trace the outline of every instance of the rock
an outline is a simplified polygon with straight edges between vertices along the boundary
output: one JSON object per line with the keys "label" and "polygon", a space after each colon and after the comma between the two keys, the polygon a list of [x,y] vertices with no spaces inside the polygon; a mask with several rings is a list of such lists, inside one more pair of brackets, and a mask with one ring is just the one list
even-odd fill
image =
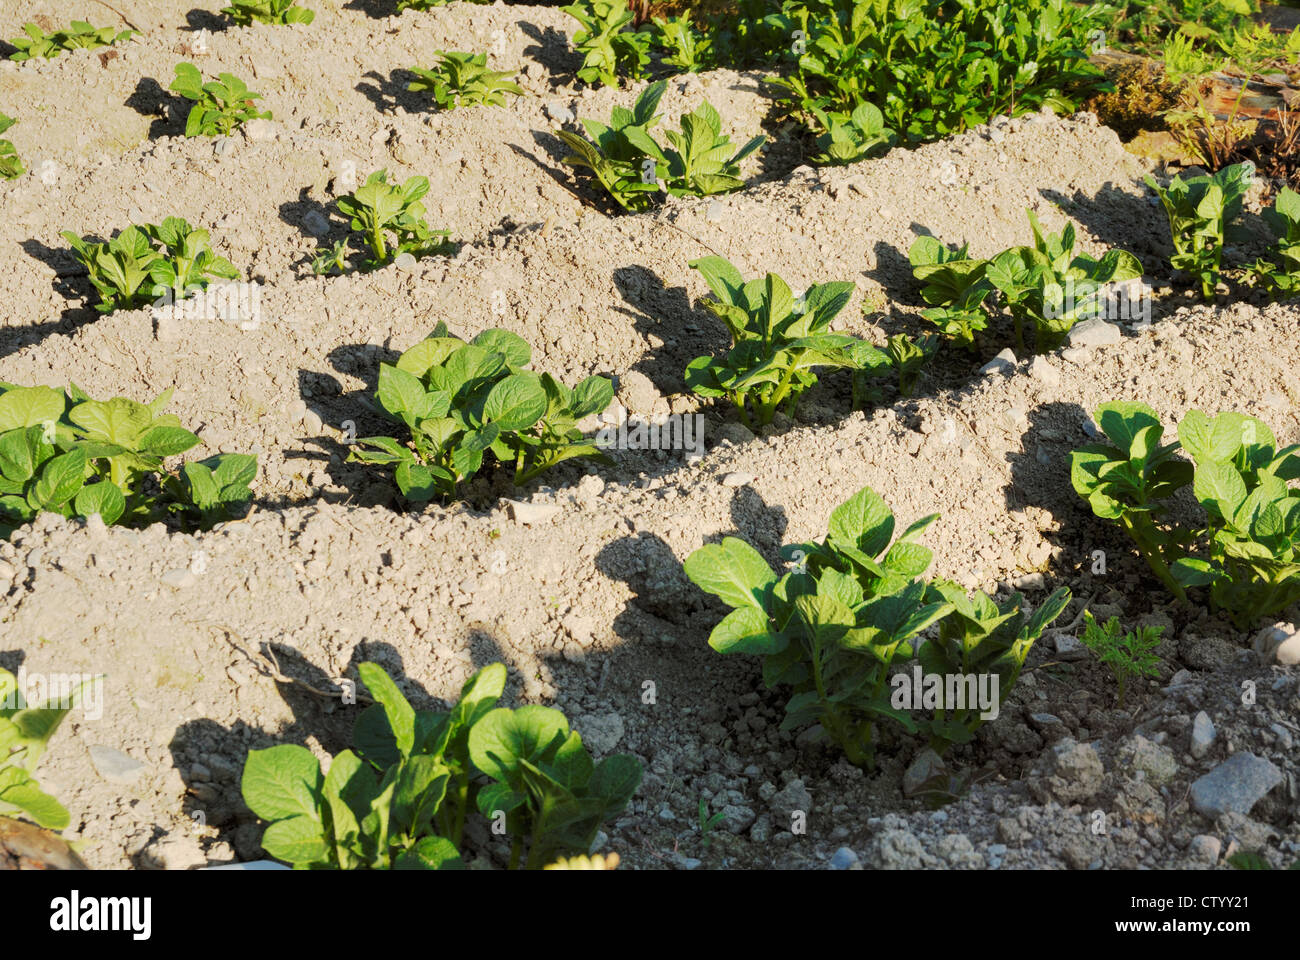
{"label": "rock", "polygon": [[170,834],[159,839],[144,849],[141,853],[142,865],[147,869],[184,870],[207,867],[207,856],[196,838],[182,834]]}
{"label": "rock", "polygon": [[776,819],[783,822],[788,827],[795,812],[807,813],[812,809],[813,799],[802,780],[794,779],[786,787],[775,794],[769,802],[769,807]]}
{"label": "rock", "polygon": [[1221,852],[1221,841],[1214,836],[1202,834],[1194,837],[1189,845],[1189,853],[1197,860],[1211,864],[1217,863]]}
{"label": "rock", "polygon": [[902,789],[905,796],[912,796],[925,789],[933,789],[936,780],[941,778],[946,781],[948,773],[944,762],[935,750],[927,747],[920,751],[904,773],[902,781]]}
{"label": "rock", "polygon": [[394,267],[398,270],[404,272],[412,272],[416,267],[418,261],[416,257],[409,252],[403,252],[396,257],[394,261]]}
{"label": "rock", "polygon": [[1121,746],[1121,754],[1132,768],[1142,772],[1152,785],[1158,787],[1167,783],[1177,775],[1178,765],[1172,751],[1139,735],[1135,735]]}
{"label": "rock", "polygon": [[1206,755],[1216,738],[1216,729],[1209,715],[1204,711],[1199,711],[1194,719],[1190,737],[1190,752],[1194,758],[1200,759]]}
{"label": "rock", "polygon": [[1085,350],[1120,343],[1123,337],[1118,326],[1100,318],[1094,318],[1075,324],[1071,329],[1067,337],[1067,343],[1072,348]]}
{"label": "rock", "polygon": [[855,864],[859,864],[859,859],[857,854],[849,847],[839,847],[832,856],[830,864],[832,870],[850,870]]}
{"label": "rock", "polygon": [[725,208],[719,201],[713,201],[709,203],[706,212],[706,221],[713,223],[721,222],[725,217]]}
{"label": "rock", "polygon": [[1014,352],[1009,348],[1005,348],[979,370],[982,375],[990,375],[998,373],[1008,376],[1014,374],[1017,361]]}
{"label": "rock", "polygon": [[1294,741],[1291,732],[1285,727],[1279,723],[1272,723],[1269,728],[1277,738],[1279,744],[1285,752],[1289,752],[1293,749]]}
{"label": "rock", "polygon": [[304,216],[302,222],[303,228],[312,235],[318,237],[326,235],[330,229],[329,220],[324,214],[317,210],[310,210]]}
{"label": "rock", "polygon": [[752,808],[739,804],[728,804],[723,807],[721,812],[726,816],[722,826],[729,834],[738,835],[748,830],[757,821],[757,814]]}
{"label": "rock", "polygon": [[553,121],[560,124],[571,122],[576,118],[569,108],[559,101],[549,101],[545,106],[545,114]]}
{"label": "rock", "polygon": [[549,521],[561,512],[561,507],[554,504],[536,504],[520,501],[506,500],[511,518],[516,521],[528,525],[537,525]]}
{"label": "rock", "polygon": [[1300,662],[1300,633],[1292,623],[1280,621],[1262,629],[1254,636],[1253,649],[1266,664],[1275,661],[1283,665],[1294,665]]}
{"label": "rock", "polygon": [[944,836],[935,847],[937,853],[953,866],[983,866],[982,859],[975,851],[972,843],[964,833],[952,833]]}
{"label": "rock", "polygon": [[1089,652],[1078,638],[1065,634],[1059,634],[1054,637],[1055,650],[1058,658],[1063,661],[1077,661],[1085,659]]}
{"label": "rock", "polygon": [[752,483],[755,478],[752,474],[744,472],[732,472],[723,476],[721,480],[722,485],[727,487],[736,488],[746,486]]}
{"label": "rock", "polygon": [[267,118],[255,118],[242,123],[239,129],[247,141],[254,142],[271,140],[276,136],[277,125]]}
{"label": "rock", "polygon": [[742,424],[729,422],[723,424],[714,431],[720,441],[730,441],[737,444],[747,443],[755,439],[754,433]]}
{"label": "rock", "polygon": [[1036,355],[1030,363],[1028,371],[1030,376],[1048,386],[1057,386],[1060,381],[1060,374],[1052,364],[1043,355]]}
{"label": "rock", "polygon": [[598,756],[610,753],[624,737],[624,724],[618,713],[610,712],[605,714],[585,715],[575,718],[572,725],[580,734],[584,742]]}
{"label": "rock", "polygon": [[1234,812],[1247,816],[1256,803],[1283,781],[1283,774],[1274,764],[1249,752],[1239,752],[1194,782],[1190,789],[1192,806],[1199,813],[1213,821],[1226,812]]}
{"label": "rock", "polygon": [[1041,591],[1046,589],[1046,582],[1043,573],[1034,572],[1025,575],[1015,580],[1013,585],[1017,591]]}
{"label": "rock", "polygon": [[877,858],[882,868],[912,870],[923,867],[923,848],[917,837],[907,830],[893,829],[881,833],[877,841]]}
{"label": "rock", "polygon": [[197,577],[187,568],[180,568],[167,571],[161,577],[161,582],[175,589],[183,589],[194,585],[197,581]]}
{"label": "rock", "polygon": [[633,370],[621,375],[618,379],[617,398],[632,413],[648,416],[664,405],[663,397],[650,378],[643,373]]}
{"label": "rock", "polygon": [[89,749],[90,758],[97,772],[107,781],[120,784],[133,784],[144,770],[144,765],[128,755],[111,747],[100,745],[91,745]]}
{"label": "rock", "polygon": [[1089,798],[1101,788],[1104,777],[1104,768],[1094,747],[1088,744],[1079,744],[1071,738],[1066,738],[1054,747],[1048,757],[1050,772],[1045,784],[1049,792],[1063,803],[1071,803]]}

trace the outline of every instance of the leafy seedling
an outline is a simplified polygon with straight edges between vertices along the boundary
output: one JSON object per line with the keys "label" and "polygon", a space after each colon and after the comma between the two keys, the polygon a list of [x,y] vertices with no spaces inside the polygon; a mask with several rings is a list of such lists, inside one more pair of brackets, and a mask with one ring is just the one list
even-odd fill
{"label": "leafy seedling", "polygon": [[821,543],[803,543],[783,548],[782,555],[796,566],[779,577],[752,546],[735,537],[697,549],[685,562],[685,573],[698,586],[734,609],[712,630],[708,643],[718,653],[762,655],[765,686],[790,686],[792,691],[781,730],[795,731],[817,723],[855,766],[874,764],[874,724],[889,718],[911,733],[918,727],[909,714],[891,705],[888,689],[890,665],[913,655],[912,639],[953,609],[947,601],[932,601],[920,577],[930,565],[933,553],[916,539],[938,516],[933,514],[912,524],[895,540],[893,512],[875,492],[865,487],[831,513],[827,537]]}
{"label": "leafy seedling", "polygon": [[667,193],[673,196],[708,196],[741,189],[745,183],[740,177],[740,162],[756,150],[766,139],[760,134],[733,152],[731,139],[721,133],[721,117],[707,100],[693,111],[684,115],[680,131],[665,130],[664,135],[670,146],[663,147],[648,135],[635,141],[655,163],[655,178],[664,182]]}
{"label": "leafy seedling", "polygon": [[662,60],[663,65],[684,73],[693,73],[712,68],[718,64],[712,36],[699,30],[688,16],[678,16],[665,18],[653,17],[652,22],[657,33],[654,43],[667,53]]}
{"label": "leafy seedling", "polygon": [[651,37],[649,33],[630,29],[634,18],[626,3],[609,0],[578,0],[559,9],[579,22],[580,28],[572,38],[574,48],[584,59],[577,73],[578,78],[589,85],[618,86],[620,73],[636,80],[643,77],[650,58]]}
{"label": "leafy seedling", "polygon": [[51,59],[68,50],[81,49],[93,49],[114,45],[131,37],[136,32],[131,30],[116,31],[111,27],[96,28],[87,22],[74,20],[69,28],[54,31],[48,35],[34,23],[27,23],[22,26],[26,36],[12,39],[9,43],[17,49],[8,58],[13,61],[22,61],[34,58]]}
{"label": "leafy seedling", "polygon": [[1123,707],[1127,685],[1133,679],[1157,676],[1160,659],[1154,651],[1159,645],[1163,626],[1147,626],[1125,633],[1117,617],[1112,617],[1103,625],[1099,625],[1090,612],[1084,611],[1085,629],[1081,641],[1102,663],[1109,667],[1118,684],[1118,704]]}
{"label": "leafy seedling", "polygon": [[1171,569],[1176,580],[1185,587],[1208,586],[1213,607],[1227,612],[1239,628],[1245,629],[1259,618],[1277,613],[1300,600],[1300,488],[1291,487],[1288,482],[1300,478],[1300,443],[1279,449],[1271,429],[1259,419],[1228,411],[1211,418],[1193,409],[1179,422],[1178,435],[1182,447],[1195,462],[1192,492],[1207,514],[1207,526],[1199,538],[1208,541],[1208,549],[1199,555],[1180,558]]}
{"label": "leafy seedling", "polygon": [[390,262],[402,253],[410,253],[417,258],[452,252],[453,246],[448,239],[450,231],[433,231],[424,219],[425,208],[419,199],[429,191],[429,181],[423,176],[411,177],[402,184],[388,183],[386,169],[369,174],[363,185],[352,194],[338,198],[338,209],[348,218],[351,229],[360,233],[371,257],[363,263],[366,269],[375,269]]}
{"label": "leafy seedling", "polygon": [[591,376],[571,390],[549,374],[537,374],[527,369],[532,352],[525,340],[503,329],[486,330],[469,343],[451,335],[441,322],[429,337],[401,355],[395,365],[381,365],[376,397],[384,411],[408,430],[409,442],[386,436],[361,438],[348,459],[394,467],[397,487],[408,500],[418,502],[457,495],[460,482],[480,471],[489,452],[497,461],[513,467],[515,484],[524,484],[564,460],[579,457],[607,459],[594,444],[585,440],[576,422],[606,409],[614,396],[611,380]]}
{"label": "leafy seedling", "polygon": [[362,662],[357,671],[375,702],[359,713],[354,726],[354,749],[336,754],[324,776],[313,753],[295,744],[250,751],[242,776],[242,795],[249,808],[268,824],[261,841],[268,854],[299,869],[456,869],[464,867],[458,851],[475,784],[467,741],[475,725],[490,712],[504,690],[507,673],[502,663],[487,665],[464,684],[458,703],[448,712],[416,711],[381,666]]}
{"label": "leafy seedling", "polygon": [[738,270],[722,257],[710,256],[691,262],[690,266],[700,272],[716,298],[704,301],[705,306],[728,326],[734,346],[723,358],[702,356],[689,363],[684,374],[687,386],[699,396],[729,399],[747,425],[761,426],[770,423],[779,406],[786,404],[786,416],[792,416],[799,397],[817,380],[813,370],[818,367],[857,368],[863,364],[866,344],[857,338],[830,332],[829,324],[850,299],[854,286],[850,281],[814,284],[797,300],[786,283],[774,273],[745,283]]}
{"label": "leafy seedling", "polygon": [[314,19],[314,11],[297,6],[295,0],[231,0],[231,5],[223,8],[219,11],[227,16],[235,26],[248,26],[255,22],[274,24],[310,24]]}
{"label": "leafy seedling", "polygon": [[582,122],[592,140],[571,131],[557,130],[556,134],[574,152],[563,159],[564,164],[590,169],[618,204],[627,211],[638,212],[649,208],[655,195],[661,191],[656,161],[647,152],[648,144],[658,149],[647,130],[657,122],[657,106],[666,88],[666,80],[647,85],[631,110],[615,106],[608,125],[584,118]]}
{"label": "leafy seedling", "polygon": [[[25,169],[12,142],[7,139],[0,139],[0,178],[7,179],[12,179],[21,175]],[[4,133],[16,123],[15,119],[0,113],[0,133]]]}
{"label": "leafy seedling", "polygon": [[[25,817],[45,829],[64,830],[70,823],[70,814],[55,797],[43,791],[35,777],[36,767],[51,738],[83,692],[85,682],[39,706],[28,704],[17,680],[12,673],[0,667],[0,815]],[[99,682],[97,678],[87,682]]]}
{"label": "leafy seedling", "polygon": [[701,796],[698,807],[698,826],[703,847],[707,850],[711,842],[710,833],[728,818],[724,810],[710,814],[706,800]]}
{"label": "leafy seedling", "polygon": [[[1290,297],[1300,293],[1300,195],[1286,186],[1279,191],[1272,207],[1265,211],[1264,216],[1276,237],[1271,260],[1259,259],[1251,270],[1266,287],[1277,296]],[[0,160],[0,170],[4,161]]]}
{"label": "leafy seedling", "polygon": [[812,158],[814,163],[832,165],[848,165],[886,152],[898,141],[895,132],[885,126],[883,115],[874,104],[864,102],[855,107],[849,115],[829,114],[818,108],[814,108],[814,113],[823,132],[816,139],[817,152]]}
{"label": "leafy seedling", "polygon": [[1210,299],[1219,280],[1223,248],[1233,223],[1240,214],[1244,197],[1249,187],[1253,169],[1249,163],[1240,163],[1220,170],[1214,174],[1183,179],[1177,175],[1163,190],[1149,174],[1144,180],[1158,196],[1166,212],[1169,221],[1174,252],[1170,264],[1187,274],[1200,284],[1203,299]]}
{"label": "leafy seedling", "polygon": [[412,91],[429,91],[440,108],[445,109],[476,105],[505,106],[506,94],[521,95],[524,90],[506,78],[514,75],[508,71],[492,71],[487,68],[487,55],[452,51],[436,51],[438,62],[433,69],[411,68],[417,79],[409,83],[408,89]]}
{"label": "leafy seedling", "polygon": [[1180,443],[1161,444],[1164,429],[1155,410],[1140,402],[1112,402],[1099,406],[1092,416],[1109,442],[1086,444],[1071,453],[1071,482],[1077,493],[1087,501],[1097,517],[1118,521],[1137,546],[1153,573],[1180,599],[1186,599],[1185,589],[1171,572],[1171,565],[1185,553],[1186,538],[1159,525],[1169,496],[1192,481],[1192,465],[1175,456]]}
{"label": "leafy seedling", "polygon": [[192,101],[185,125],[185,136],[218,136],[227,135],[249,120],[260,118],[271,119],[271,111],[258,112],[253,106],[253,101],[262,98],[260,94],[250,91],[242,80],[229,73],[221,73],[218,80],[204,83],[197,67],[190,63],[184,62],[175,66],[175,79],[169,89]]}
{"label": "leafy seedling", "polygon": [[[927,641],[920,650],[917,658],[928,675],[974,677],[978,674],[996,674],[998,678],[998,710],[1018,680],[1032,646],[1063,612],[1071,601],[1071,592],[1065,587],[1058,588],[1027,617],[1023,598],[1018,592],[1000,603],[980,591],[970,598],[964,588],[950,581],[936,580],[930,585],[931,599],[949,604],[952,612],[940,623],[938,637]],[[950,746],[969,743],[985,720],[970,693],[966,692],[965,706],[937,710],[930,724],[931,746],[941,754]]]}
{"label": "leafy seedling", "polygon": [[512,840],[510,866],[537,870],[562,855],[586,854],[601,824],[623,810],[641,782],[642,766],[633,756],[624,754],[612,755],[594,763],[578,732],[570,730],[564,714],[552,708],[529,705],[514,710],[499,708],[487,712],[468,732],[468,750],[475,767],[494,781],[479,791],[475,800],[480,814],[497,823],[503,818]]}
{"label": "leafy seedling", "polygon": [[1074,226],[1068,222],[1062,234],[1044,234],[1033,210],[1027,210],[1034,237],[1034,245],[1011,248],[990,260],[985,268],[985,278],[1000,292],[1014,319],[1017,349],[1024,352],[1024,321],[1030,321],[1036,329],[1036,348],[1041,353],[1060,346],[1076,322],[1099,316],[1102,291],[1108,285],[1142,277],[1142,265],[1135,255],[1123,250],[1109,250],[1099,259],[1083,253],[1074,254],[1075,234]]}

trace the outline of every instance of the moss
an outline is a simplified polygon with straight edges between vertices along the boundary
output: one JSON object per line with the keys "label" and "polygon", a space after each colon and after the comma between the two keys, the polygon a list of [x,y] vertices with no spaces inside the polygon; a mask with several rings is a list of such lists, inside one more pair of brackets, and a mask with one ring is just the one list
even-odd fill
{"label": "moss", "polygon": [[1168,128],[1163,114],[1177,104],[1183,85],[1168,79],[1160,65],[1146,60],[1137,60],[1107,66],[1105,72],[1114,89],[1099,95],[1089,102],[1088,107],[1097,114],[1100,121],[1116,130],[1124,140],[1130,139],[1143,130],[1162,130]]}

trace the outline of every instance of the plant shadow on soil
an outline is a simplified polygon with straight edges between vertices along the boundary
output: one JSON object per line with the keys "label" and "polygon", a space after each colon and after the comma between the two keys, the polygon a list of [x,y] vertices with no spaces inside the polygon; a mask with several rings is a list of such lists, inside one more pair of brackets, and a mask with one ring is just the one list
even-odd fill
{"label": "plant shadow on soil", "polygon": [[553,27],[539,28],[534,24],[521,20],[517,25],[521,32],[537,43],[524,48],[523,55],[546,67],[553,80],[566,81],[576,78],[576,71],[581,67],[583,59],[571,46],[567,35]]}
{"label": "plant shadow on soil", "polygon": [[21,240],[20,245],[28,255],[46,265],[56,274],[51,287],[63,299],[73,304],[64,308],[58,319],[22,327],[0,327],[0,358],[6,357],[56,334],[69,334],[103,315],[87,305],[95,299],[96,293],[87,273],[68,248],[51,247],[36,239]]}
{"label": "plant shadow on soil", "polygon": [[362,76],[375,82],[373,83],[361,82],[355,85],[354,89],[370,100],[378,112],[383,113],[399,106],[409,113],[416,114],[439,112],[437,106],[428,94],[413,92],[408,89],[410,82],[419,79],[417,74],[406,68],[396,68],[386,77],[377,71],[369,71]]}
{"label": "plant shadow on soil", "polygon": [[123,103],[143,116],[152,118],[147,136],[150,141],[161,137],[181,135],[184,130],[184,119],[188,112],[190,101],[163,88],[156,78],[141,77],[131,95]]}
{"label": "plant shadow on soil", "polygon": [[185,16],[186,23],[191,32],[206,30],[212,32],[224,32],[231,27],[230,21],[209,10],[196,8],[187,12]]}

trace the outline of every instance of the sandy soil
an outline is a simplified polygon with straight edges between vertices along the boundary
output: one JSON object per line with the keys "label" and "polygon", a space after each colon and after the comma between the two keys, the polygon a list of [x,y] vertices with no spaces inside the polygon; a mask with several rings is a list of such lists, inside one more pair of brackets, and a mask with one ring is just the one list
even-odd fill
{"label": "sandy soil", "polygon": [[[695,301],[707,291],[687,261],[711,251],[728,256],[747,276],[773,269],[795,287],[838,278],[858,284],[840,327],[870,337],[925,328],[905,251],[920,231],[986,255],[1028,238],[1027,206],[1054,230],[1071,220],[1091,253],[1120,245],[1144,259],[1151,283],[1166,286],[1167,226],[1140,179],[1149,168],[1092,118],[1027,117],[838,171],[798,166],[796,146],[769,125],[770,148],[749,162],[750,187],[726,198],[674,202],[649,215],[615,216],[561,164],[557,122],[631,104],[640,89],[580,91],[572,84],[568,17],[548,7],[455,5],[395,19],[316,0],[313,25],[212,31],[203,56],[189,52],[212,0],[184,17],[159,0],[114,0],[145,33],[104,61],[95,51],[0,67],[0,109],[21,119],[9,133],[32,173],[0,187],[0,381],[80,385],[93,395],[147,398],[175,387],[172,409],[215,450],[259,452],[258,506],[250,517],[196,536],[42,518],[0,547],[0,664],[15,670],[107,673],[103,718],[71,717],[43,762],[41,778],[73,811],[73,829],[91,866],[187,867],[259,856],[259,827],[239,798],[238,777],[247,749],[288,741],[331,753],[347,746],[353,710],[303,688],[333,689],[363,659],[381,662],[423,707],[450,696],[478,665],[502,659],[511,669],[510,700],[561,706],[597,752],[632,751],[648,770],[641,791],[604,841],[632,867],[1032,867],[1208,867],[1236,845],[1288,863],[1300,853],[1300,675],[1251,651],[1249,634],[1165,603],[1125,541],[1092,517],[1068,485],[1068,450],[1084,441],[1089,412],[1106,399],[1144,399],[1172,423],[1189,407],[1241,410],[1269,421],[1283,443],[1300,440],[1294,367],[1300,344],[1295,307],[1244,303],[1186,307],[1171,292],[1157,307],[1157,324],[1108,346],[1019,362],[1010,375],[979,373],[993,352],[936,363],[916,397],[849,414],[848,381],[827,375],[799,413],[757,437],[682,390],[685,363],[725,344],[725,331]],[[722,611],[684,578],[681,560],[723,534],[743,535],[776,562],[779,544],[822,535],[830,509],[867,483],[906,521],[936,510],[934,573],[987,589],[1020,583],[1034,600],[1063,583],[1096,613],[1166,625],[1163,672],[1119,709],[1105,669],[1044,640],[1001,716],[951,762],[987,778],[937,812],[904,797],[900,785],[922,741],[892,736],[870,775],[778,730],[783,698],[763,689],[755,661],[718,658],[704,642]],[[363,404],[382,362],[423,337],[441,319],[462,336],[506,326],[533,344],[535,365],[570,382],[593,373],[617,377],[620,401],[635,414],[702,412],[708,451],[693,463],[673,451],[619,451],[614,467],[565,466],[519,492],[500,479],[474,483],[468,503],[403,514],[384,475],[345,462],[344,425],[378,426]],[[260,324],[158,322],[145,310],[99,316],[59,230],[101,235],[170,213],[210,229],[217,249],[262,285]],[[307,266],[338,184],[376,169],[430,176],[429,221],[463,243],[460,254],[364,275],[314,278]],[[403,90],[402,70],[442,49],[493,50],[492,63],[521,68],[526,94],[509,106],[438,113]],[[179,59],[241,75],[275,118],[225,140],[185,139],[167,86]],[[708,97],[737,143],[762,129],[768,107],[757,75],[724,71],[671,81],[664,105],[671,119]],[[1272,762],[1283,780],[1249,811],[1210,820],[1191,807],[1189,785],[1237,752]],[[61,24],[83,9],[69,0],[36,0],[0,8],[0,37],[39,13]],[[700,798],[728,815],[706,850],[695,822]],[[1208,752],[1190,754],[1190,728],[1201,710],[1218,728]],[[545,518],[523,523],[504,499],[530,501]],[[137,766],[105,763],[103,748],[124,752]],[[807,834],[790,832],[794,810],[808,812]],[[1096,549],[1109,557],[1105,576],[1090,573]]]}

